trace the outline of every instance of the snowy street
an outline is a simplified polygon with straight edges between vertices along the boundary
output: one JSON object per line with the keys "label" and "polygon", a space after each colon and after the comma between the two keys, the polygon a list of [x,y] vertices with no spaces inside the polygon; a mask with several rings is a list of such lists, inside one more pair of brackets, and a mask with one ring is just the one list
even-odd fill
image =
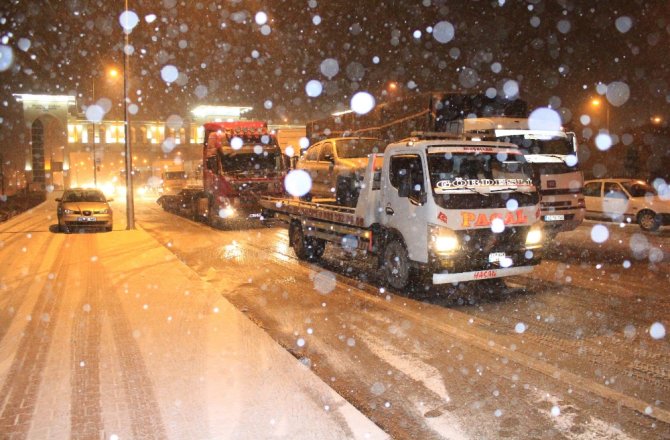
{"label": "snowy street", "polygon": [[0,439],[236,439],[285,438],[297,439],[388,438],[382,431],[289,354],[143,230],[125,231],[123,210],[116,210],[115,231],[108,233],[66,234],[56,232],[55,204],[53,199],[0,225],[0,405]]}
{"label": "snowy street", "polygon": [[270,335],[394,438],[662,438],[670,436],[669,375],[670,346],[665,332],[670,301],[667,291],[669,271],[667,255],[670,237],[666,228],[655,234],[642,234],[638,227],[608,224],[609,238],[601,244],[592,241],[591,232],[596,222],[587,222],[575,232],[558,235],[558,242],[548,250],[546,259],[530,276],[507,279],[507,289],[490,294],[480,287],[414,289],[403,293],[384,291],[371,266],[329,249],[318,264],[299,263],[289,248],[285,228],[260,228],[222,231],[163,212],[150,202],[139,207],[139,223]]}
{"label": "snowy street", "polygon": [[670,440],[670,56],[670,0],[374,1],[3,0],[0,9],[0,440]]}
{"label": "snowy street", "polygon": [[56,232],[53,200],[2,225],[2,277],[0,281],[0,377],[3,383],[1,425],[8,438],[354,438],[574,438],[646,439],[670,436],[669,375],[670,346],[667,338],[668,230],[642,236],[635,226],[608,225],[609,239],[600,245],[589,239],[594,222],[588,222],[573,233],[561,235],[541,265],[529,276],[506,279],[506,288],[494,283],[393,292],[383,289],[371,265],[330,249],[319,264],[299,262],[288,247],[285,228],[258,226],[247,229],[219,230],[163,211],[152,199],[136,199],[138,231],[124,231],[125,212],[117,202],[113,233],[64,234]]}

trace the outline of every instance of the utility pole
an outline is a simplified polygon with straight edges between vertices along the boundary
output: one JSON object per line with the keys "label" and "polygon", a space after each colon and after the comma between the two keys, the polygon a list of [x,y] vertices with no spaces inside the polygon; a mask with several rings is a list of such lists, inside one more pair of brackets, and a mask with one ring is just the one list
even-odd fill
{"label": "utility pole", "polygon": [[[127,205],[126,209],[127,215],[127,230],[135,230],[134,215],[133,177],[132,172],[133,168],[132,163],[132,154],[129,136],[128,105],[128,66],[129,62],[127,49],[129,45],[129,41],[128,32],[124,30],[124,66],[123,73],[124,95],[124,116],[125,160],[126,182],[126,199]],[[128,0],[125,0],[125,12],[128,13]]]}
{"label": "utility pole", "polygon": [[2,153],[0,153],[0,181],[1,191],[0,195],[5,196],[5,187],[4,166],[4,157]]}
{"label": "utility pole", "polygon": [[[92,148],[93,164],[93,168],[94,186],[97,187],[97,173],[96,152],[96,147],[95,143],[96,137],[96,126],[95,122],[92,122],[93,128]],[[95,75],[92,80],[92,98],[94,104],[95,102]]]}

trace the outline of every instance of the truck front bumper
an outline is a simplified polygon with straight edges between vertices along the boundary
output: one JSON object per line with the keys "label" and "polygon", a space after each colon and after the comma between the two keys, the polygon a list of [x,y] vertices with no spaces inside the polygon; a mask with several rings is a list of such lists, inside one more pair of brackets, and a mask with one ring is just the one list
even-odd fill
{"label": "truck front bumper", "polygon": [[441,284],[454,283],[479,280],[498,278],[529,273],[533,271],[534,266],[523,266],[504,268],[495,268],[476,271],[456,273],[434,273],[432,277],[433,284]]}

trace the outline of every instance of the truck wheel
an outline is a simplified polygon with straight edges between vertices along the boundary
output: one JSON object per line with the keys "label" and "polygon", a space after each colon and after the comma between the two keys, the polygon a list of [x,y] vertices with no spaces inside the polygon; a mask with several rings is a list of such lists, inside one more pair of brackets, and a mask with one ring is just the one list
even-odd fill
{"label": "truck wheel", "polygon": [[660,222],[656,215],[653,211],[647,210],[639,212],[637,220],[642,230],[649,231],[656,231],[660,226]]}
{"label": "truck wheel", "polygon": [[303,232],[302,227],[299,223],[292,223],[289,232],[290,242],[296,255],[300,260],[315,261],[321,258],[325,250],[325,241],[317,238],[305,236]]}
{"label": "truck wheel", "polygon": [[213,197],[209,197],[208,199],[207,222],[208,225],[214,228],[216,228],[218,225],[217,219],[218,215],[218,210],[216,209]]}
{"label": "truck wheel", "polygon": [[407,285],[410,278],[410,263],[408,253],[403,243],[397,240],[393,240],[386,244],[383,251],[382,260],[382,272],[385,282],[396,290],[403,290]]}

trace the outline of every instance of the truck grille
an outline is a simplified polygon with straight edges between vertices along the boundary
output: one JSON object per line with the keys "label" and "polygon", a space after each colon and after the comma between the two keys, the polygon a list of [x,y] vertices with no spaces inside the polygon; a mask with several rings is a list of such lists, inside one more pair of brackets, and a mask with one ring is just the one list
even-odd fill
{"label": "truck grille", "polygon": [[582,195],[582,189],[580,186],[579,188],[547,189],[542,189],[540,192],[542,196],[561,195]]}
{"label": "truck grille", "polygon": [[490,229],[486,228],[473,230],[457,231],[461,245],[461,251],[458,258],[442,258],[438,257],[434,260],[440,270],[446,269],[450,272],[467,272],[500,268],[500,262],[489,262],[489,255],[493,252],[504,252],[506,256],[512,260],[512,266],[522,266],[539,264],[542,253],[541,249],[536,249],[531,252],[526,251],[525,242],[529,226],[523,227],[506,227],[502,233],[492,234]]}
{"label": "truck grille", "polygon": [[546,202],[542,201],[544,202],[541,202],[541,207],[542,209],[547,208],[569,208],[572,206],[572,202],[570,201],[547,202]]}
{"label": "truck grille", "polygon": [[467,230],[459,232],[461,246],[467,255],[482,257],[487,258],[489,253],[497,251],[504,251],[508,252],[512,251],[525,249],[525,241],[529,227],[505,227],[504,232],[492,234],[489,228]]}
{"label": "truck grille", "polygon": [[246,182],[244,183],[236,184],[235,189],[239,192],[253,192],[262,191],[264,192],[268,190],[268,182]]}

